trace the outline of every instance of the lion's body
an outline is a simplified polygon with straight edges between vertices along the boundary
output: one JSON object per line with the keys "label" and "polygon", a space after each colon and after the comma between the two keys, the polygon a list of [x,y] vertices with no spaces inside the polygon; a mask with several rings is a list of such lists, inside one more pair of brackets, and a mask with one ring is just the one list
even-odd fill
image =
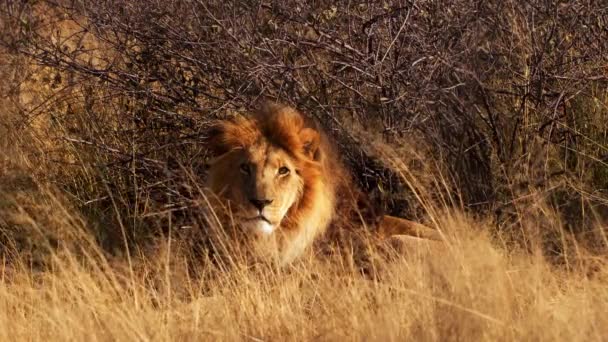
{"label": "lion's body", "polygon": [[[280,264],[288,264],[299,256],[320,236],[326,231],[335,216],[337,197],[346,195],[338,192],[349,188],[349,177],[327,138],[318,130],[307,124],[303,116],[292,108],[275,105],[270,105],[254,116],[246,118],[240,117],[231,121],[223,121],[214,126],[210,135],[210,147],[217,157],[212,161],[206,185],[224,202],[228,203],[244,233],[261,241],[265,253],[271,253]],[[383,219],[389,223],[391,235],[398,228],[400,219]],[[411,230],[411,222],[403,220],[406,230]]]}

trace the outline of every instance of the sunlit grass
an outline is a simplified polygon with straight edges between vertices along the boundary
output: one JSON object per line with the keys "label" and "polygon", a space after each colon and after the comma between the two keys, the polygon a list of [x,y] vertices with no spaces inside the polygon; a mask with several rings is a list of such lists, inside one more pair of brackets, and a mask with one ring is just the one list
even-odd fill
{"label": "sunlit grass", "polygon": [[[592,269],[574,266],[570,270],[550,265],[539,252],[508,251],[483,232],[491,230],[483,223],[452,212],[434,218],[446,234],[445,249],[412,253],[389,260],[376,259],[373,274],[364,274],[341,256],[307,257],[286,269],[277,269],[268,264],[254,268],[238,262],[227,271],[221,271],[216,264],[202,259],[192,272],[191,256],[178,242],[160,241],[156,251],[134,254],[131,267],[125,258],[108,258],[86,234],[85,222],[64,206],[60,200],[47,193],[41,204],[53,218],[44,220],[61,227],[71,246],[49,249],[46,268],[33,267],[18,256],[3,265],[0,283],[0,333],[4,340],[177,340],[181,339],[256,340],[364,339],[385,340],[601,340],[608,332],[608,269],[600,262]],[[44,226],[22,209],[21,221],[40,231],[59,228]]]}

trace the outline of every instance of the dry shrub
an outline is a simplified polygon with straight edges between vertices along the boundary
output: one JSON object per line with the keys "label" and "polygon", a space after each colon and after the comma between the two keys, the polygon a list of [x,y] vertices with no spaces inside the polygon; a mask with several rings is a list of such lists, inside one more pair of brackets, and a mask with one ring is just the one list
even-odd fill
{"label": "dry shrub", "polygon": [[[8,40],[7,45],[54,71],[54,81],[71,92],[53,112],[61,127],[56,138],[70,138],[77,149],[109,154],[101,163],[123,168],[123,177],[133,177],[126,185],[115,185],[126,192],[133,182],[147,187],[167,180],[166,171],[204,158],[204,150],[196,146],[208,119],[254,107],[258,98],[271,98],[290,103],[321,121],[340,145],[361,186],[389,212],[413,215],[406,202],[396,199],[408,189],[381,159],[361,148],[365,139],[358,132],[362,127],[395,146],[412,139],[428,146],[435,159],[441,159],[448,173],[450,190],[468,209],[486,211],[499,209],[499,215],[513,212],[513,200],[532,191],[551,189],[551,201],[565,216],[569,228],[579,232],[590,228],[596,216],[605,217],[606,125],[602,117],[606,115],[606,10],[599,3],[573,2],[560,4],[542,0],[524,4],[512,1],[470,2],[466,1],[317,3],[311,6],[295,2],[158,2],[100,1],[42,2],[8,9],[8,17],[18,18],[11,27],[18,39]],[[25,114],[30,116],[45,110],[37,109]]]}

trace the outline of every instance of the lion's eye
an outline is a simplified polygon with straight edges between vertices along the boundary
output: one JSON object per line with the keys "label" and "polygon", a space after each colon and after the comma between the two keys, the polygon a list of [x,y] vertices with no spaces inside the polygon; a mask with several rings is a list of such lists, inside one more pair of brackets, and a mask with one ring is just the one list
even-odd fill
{"label": "lion's eye", "polygon": [[250,174],[250,166],[246,163],[244,163],[240,165],[240,171],[245,174],[248,175]]}
{"label": "lion's eye", "polygon": [[278,171],[279,175],[286,175],[290,173],[290,170],[286,167],[280,167]]}

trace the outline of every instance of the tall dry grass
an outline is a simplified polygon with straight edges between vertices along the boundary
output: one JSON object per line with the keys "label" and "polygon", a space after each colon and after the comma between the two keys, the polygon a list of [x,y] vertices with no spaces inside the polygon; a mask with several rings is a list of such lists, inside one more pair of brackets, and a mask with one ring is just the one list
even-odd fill
{"label": "tall dry grass", "polygon": [[[4,232],[17,225],[29,234],[30,250],[44,251],[37,258],[27,254],[23,247],[4,245],[4,260],[0,274],[0,331],[2,340],[304,340],[547,340],[582,341],[603,340],[608,333],[608,269],[605,257],[592,257],[581,245],[574,249],[565,266],[553,263],[544,256],[542,241],[530,233],[527,248],[513,248],[506,233],[490,234],[495,229],[491,220],[468,217],[459,210],[427,206],[430,221],[447,237],[442,249],[427,250],[423,248],[384,258],[368,245],[372,260],[369,273],[362,273],[354,256],[347,253],[325,256],[311,254],[291,267],[281,270],[265,264],[253,266],[237,258],[229,267],[192,253],[187,243],[171,237],[158,238],[153,249],[133,248],[128,255],[110,255],[99,245],[87,220],[62,192],[50,186],[42,179],[27,174],[29,152],[11,155],[21,161],[3,169],[5,176],[11,172],[27,179],[30,185],[11,192],[5,177],[1,183],[3,204],[0,225]],[[533,209],[545,216],[525,220],[531,233],[539,226],[558,219],[543,203],[540,196]],[[424,202],[429,195],[418,191],[419,199]],[[400,169],[405,176],[412,171]],[[419,185],[412,179],[413,189]]]}
{"label": "tall dry grass", "polygon": [[[603,340],[608,332],[608,268],[602,263],[595,263],[592,267],[557,268],[546,261],[539,250],[531,254],[504,248],[484,232],[484,223],[456,213],[447,213],[435,218],[448,236],[444,250],[426,252],[422,250],[375,264],[374,277],[363,275],[343,257],[307,258],[287,269],[275,269],[269,266],[252,268],[238,263],[228,272],[221,272],[217,265],[201,259],[197,267],[200,272],[193,276],[188,270],[189,256],[177,241],[163,240],[154,252],[131,255],[130,265],[125,258],[108,258],[85,231],[83,220],[49,192],[43,192],[44,201],[38,203],[73,242],[75,249],[51,247],[47,268],[41,271],[21,260],[18,255],[2,267],[0,286],[0,327],[2,340],[278,340],[346,339],[401,340],[553,340],[576,341]],[[39,231],[56,228],[44,224],[17,203],[15,209],[20,221]]]}

